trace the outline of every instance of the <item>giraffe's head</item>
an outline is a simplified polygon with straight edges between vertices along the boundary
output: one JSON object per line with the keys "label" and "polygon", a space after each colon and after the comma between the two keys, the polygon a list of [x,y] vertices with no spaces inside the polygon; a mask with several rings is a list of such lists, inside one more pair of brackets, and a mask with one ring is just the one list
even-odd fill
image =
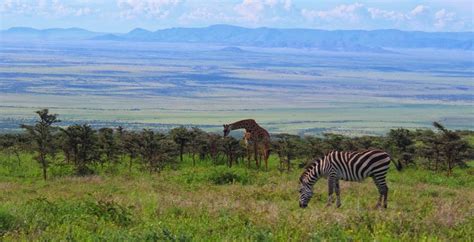
{"label": "giraffe's head", "polygon": [[224,133],[224,137],[226,137],[230,132],[231,131],[230,126],[229,124],[225,124],[223,125],[224,129],[223,131]]}
{"label": "giraffe's head", "polygon": [[244,134],[243,139],[246,145],[248,145],[249,142],[251,138],[251,133],[246,131]]}
{"label": "giraffe's head", "polygon": [[249,140],[251,139],[251,132],[247,132],[247,130],[244,134],[244,137],[243,138],[248,141]]}

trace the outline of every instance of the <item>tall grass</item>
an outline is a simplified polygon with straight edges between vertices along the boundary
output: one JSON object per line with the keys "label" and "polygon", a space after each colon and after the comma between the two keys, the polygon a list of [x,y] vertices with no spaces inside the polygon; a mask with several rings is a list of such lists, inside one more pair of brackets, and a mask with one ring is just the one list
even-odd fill
{"label": "tall grass", "polygon": [[391,169],[387,179],[390,186],[388,210],[373,210],[378,196],[374,184],[369,180],[359,183],[341,182],[342,207],[338,209],[332,207],[326,208],[327,185],[324,179],[315,184],[315,194],[307,209],[299,209],[298,204],[297,180],[301,171],[297,168],[288,173],[278,171],[276,158],[272,157],[270,171],[259,171],[247,168],[242,164],[229,168],[222,165],[216,166],[210,161],[199,163],[194,168],[188,158],[175,169],[167,168],[159,174],[151,174],[143,170],[139,164],[135,164],[130,173],[126,164],[108,165],[93,167],[97,172],[95,176],[74,177],[70,166],[55,162],[50,167],[52,178],[47,181],[42,181],[39,167],[29,154],[22,154],[22,162],[19,164],[5,155],[0,155],[0,240],[10,241],[25,240],[66,240],[95,241],[99,240],[174,241],[256,240],[260,241],[315,240],[453,240],[472,241],[474,237],[474,198],[473,161],[468,169],[456,169],[451,177],[420,169],[408,168],[401,172]]}

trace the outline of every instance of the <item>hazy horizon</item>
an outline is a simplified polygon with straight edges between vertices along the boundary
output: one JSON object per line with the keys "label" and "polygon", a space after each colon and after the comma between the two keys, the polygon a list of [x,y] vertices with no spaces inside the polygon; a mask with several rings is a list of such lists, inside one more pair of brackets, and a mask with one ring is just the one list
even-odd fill
{"label": "hazy horizon", "polygon": [[335,29],[313,28],[301,28],[297,27],[293,28],[289,27],[272,27],[268,26],[248,27],[239,25],[231,24],[223,24],[217,23],[203,26],[189,27],[184,27],[178,26],[162,28],[154,29],[150,29],[139,27],[133,27],[130,29],[122,32],[104,31],[95,31],[87,28],[77,27],[78,26],[58,27],[37,28],[30,26],[13,26],[4,29],[0,29],[0,31],[6,31],[11,29],[20,28],[28,28],[38,30],[65,29],[63,30],[72,29],[80,29],[92,32],[102,33],[121,34],[125,34],[137,29],[141,29],[152,32],[163,30],[171,29],[184,28],[191,28],[189,29],[198,28],[205,28],[222,25],[223,26],[230,26],[242,28],[253,29],[267,28],[270,29],[282,29],[280,30],[293,29],[315,30],[324,31],[367,31],[394,30],[406,32],[415,32],[438,33],[474,33],[474,30],[458,31],[433,31],[411,30],[406,30],[394,28],[365,29]]}
{"label": "hazy horizon", "polygon": [[50,0],[7,0],[0,3],[0,30],[18,26],[26,26],[38,29],[76,27],[98,32],[124,33],[135,28],[141,28],[149,30],[156,30],[174,27],[203,27],[218,24],[226,24],[252,28],[258,27],[281,28],[300,28],[334,30],[351,30],[398,29],[406,31],[445,32],[472,32],[474,20],[473,13],[474,6],[472,2],[464,0],[444,1],[410,1],[406,0],[394,2],[388,1],[321,1],[317,3],[311,1],[291,0],[264,0],[260,1],[252,0],[209,1],[181,0],[109,0],[101,1],[79,0],[64,1]]}

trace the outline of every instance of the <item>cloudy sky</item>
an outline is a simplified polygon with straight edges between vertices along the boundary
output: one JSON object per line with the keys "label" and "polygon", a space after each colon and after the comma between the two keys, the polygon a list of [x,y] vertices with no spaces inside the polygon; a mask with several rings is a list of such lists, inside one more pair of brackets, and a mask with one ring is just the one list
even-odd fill
{"label": "cloudy sky", "polygon": [[436,31],[473,31],[474,21],[474,0],[433,0],[429,1],[401,0],[394,1],[372,0],[363,1],[337,0],[0,0],[0,28],[5,29],[15,26],[26,26],[38,28],[73,27],[80,27],[95,31],[112,32],[127,32],[134,28],[139,27],[151,30],[173,27],[200,27],[215,24],[229,24],[250,27],[309,28],[326,29],[380,29],[393,28],[407,30]]}

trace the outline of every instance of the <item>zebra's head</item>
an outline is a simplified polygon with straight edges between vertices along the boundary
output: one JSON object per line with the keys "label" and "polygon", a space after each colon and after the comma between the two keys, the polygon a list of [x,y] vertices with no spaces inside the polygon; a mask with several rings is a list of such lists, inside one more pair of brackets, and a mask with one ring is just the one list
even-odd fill
{"label": "zebra's head", "polygon": [[313,186],[319,177],[319,168],[320,160],[318,159],[308,165],[303,173],[300,177],[300,187],[299,192],[300,196],[299,201],[299,206],[302,208],[306,208],[309,202],[313,195]]}
{"label": "zebra's head", "polygon": [[313,194],[312,188],[308,185],[301,184],[300,190],[299,191],[300,195],[299,204],[300,208],[306,208]]}

